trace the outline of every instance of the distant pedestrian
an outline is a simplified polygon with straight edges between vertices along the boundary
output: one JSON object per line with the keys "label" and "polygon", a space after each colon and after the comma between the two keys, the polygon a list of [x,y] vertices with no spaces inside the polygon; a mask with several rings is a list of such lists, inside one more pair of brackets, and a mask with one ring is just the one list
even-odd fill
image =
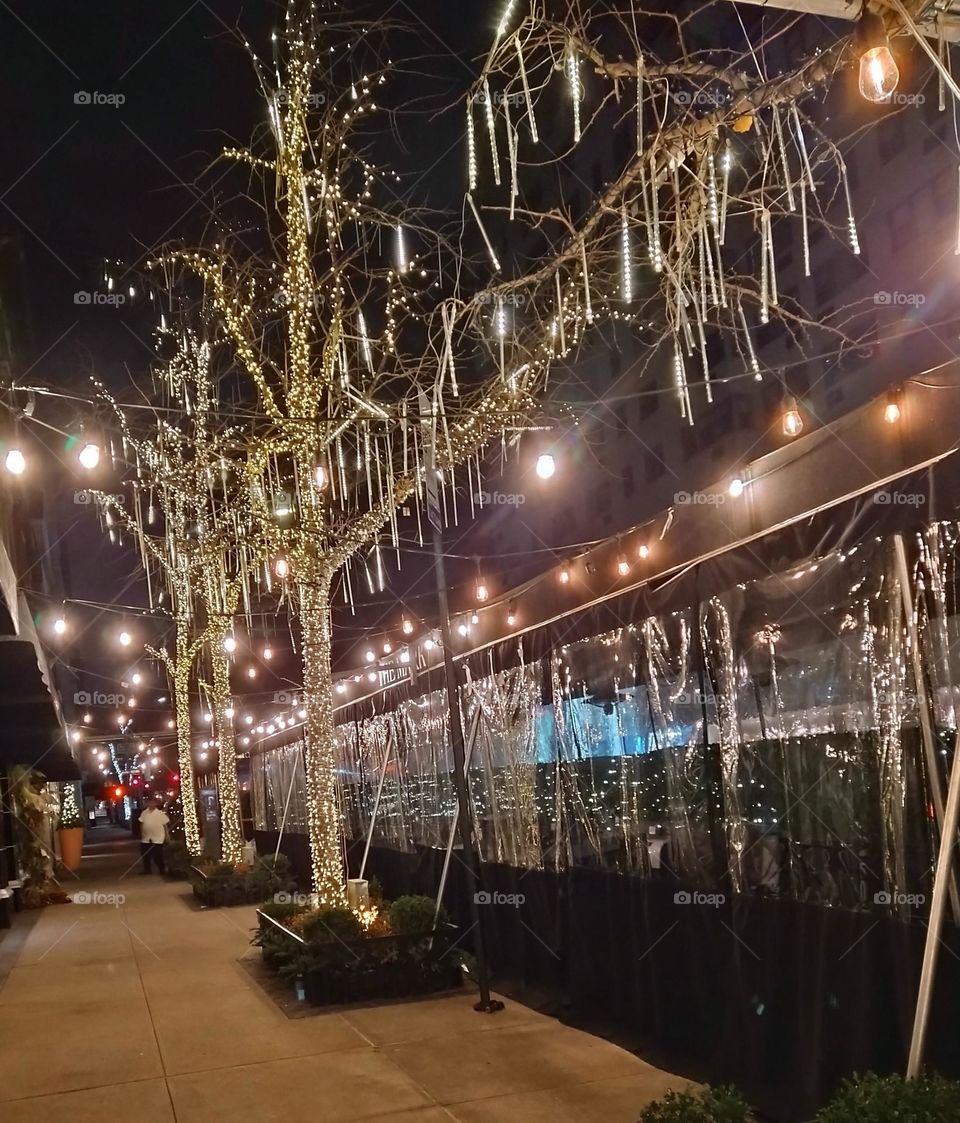
{"label": "distant pedestrian", "polygon": [[140,817],[141,837],[140,847],[143,866],[141,873],[145,875],[150,873],[155,860],[159,873],[164,874],[163,846],[166,836],[166,829],[170,818],[162,809],[160,801],[151,797]]}

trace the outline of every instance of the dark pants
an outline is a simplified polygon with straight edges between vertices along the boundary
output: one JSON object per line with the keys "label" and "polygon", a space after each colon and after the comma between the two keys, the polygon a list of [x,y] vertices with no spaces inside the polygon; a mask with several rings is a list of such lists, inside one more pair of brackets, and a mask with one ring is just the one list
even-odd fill
{"label": "dark pants", "polygon": [[164,867],[163,844],[141,842],[140,847],[142,863],[144,868],[142,872],[150,873],[153,863],[156,862],[158,872],[164,874]]}

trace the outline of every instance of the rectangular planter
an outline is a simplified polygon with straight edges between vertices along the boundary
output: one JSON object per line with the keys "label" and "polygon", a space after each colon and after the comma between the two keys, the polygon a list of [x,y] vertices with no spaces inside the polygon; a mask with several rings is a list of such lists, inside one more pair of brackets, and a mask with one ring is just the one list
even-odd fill
{"label": "rectangular planter", "polygon": [[[326,945],[314,952],[321,959],[327,953],[329,961],[304,970],[298,980],[308,1003],[319,1006],[411,998],[462,986],[462,972],[458,957],[448,953],[450,946],[444,935],[425,933],[369,937],[348,944]],[[261,933],[269,936],[263,947],[263,962],[271,971],[282,971],[297,953],[309,953],[310,947],[300,936],[272,918],[259,913]]]}
{"label": "rectangular planter", "polygon": [[262,903],[263,895],[262,890],[252,890],[243,886],[224,885],[210,879],[198,867],[191,867],[191,880],[193,893],[205,907],[217,908]]}

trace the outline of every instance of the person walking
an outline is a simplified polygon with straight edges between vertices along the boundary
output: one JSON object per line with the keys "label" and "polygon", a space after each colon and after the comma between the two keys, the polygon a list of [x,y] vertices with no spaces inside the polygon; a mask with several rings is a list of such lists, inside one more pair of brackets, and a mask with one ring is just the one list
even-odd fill
{"label": "person walking", "polygon": [[140,873],[145,875],[150,873],[155,860],[159,874],[164,874],[163,846],[166,836],[166,830],[170,817],[163,811],[160,801],[155,797],[150,799],[140,817],[141,836],[140,847],[143,868]]}

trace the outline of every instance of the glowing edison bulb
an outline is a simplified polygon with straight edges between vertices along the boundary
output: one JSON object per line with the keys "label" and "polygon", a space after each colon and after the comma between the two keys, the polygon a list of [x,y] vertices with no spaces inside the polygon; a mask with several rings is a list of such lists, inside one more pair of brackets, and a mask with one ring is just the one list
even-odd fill
{"label": "glowing edison bulb", "polygon": [[275,559],[274,566],[274,572],[279,579],[285,579],[289,574],[289,563],[285,557],[281,555]]}
{"label": "glowing edison bulb", "polygon": [[506,619],[507,627],[513,627],[516,623],[517,618],[515,607],[511,605],[508,608]]}
{"label": "glowing edison bulb", "polygon": [[888,46],[882,44],[867,51],[860,58],[859,86],[862,96],[867,100],[873,102],[884,102],[890,99],[899,84],[899,71]]}
{"label": "glowing edison bulb", "polygon": [[98,445],[92,442],[88,441],[83,446],[78,456],[79,463],[84,469],[91,470],[95,469],[98,465],[100,460],[100,449]]}
{"label": "glowing edison bulb", "polygon": [[18,476],[23,474],[26,468],[26,461],[23,452],[18,448],[12,448],[7,453],[5,459],[5,466],[8,472]]}
{"label": "glowing edison bulb", "polygon": [[132,639],[130,633],[126,631],[121,631],[118,636],[119,642],[123,646],[130,646]]}
{"label": "glowing edison bulb", "polygon": [[485,583],[482,580],[477,582],[476,591],[476,599],[481,602],[487,600],[489,593],[488,589]]}
{"label": "glowing edison bulb", "polygon": [[562,584],[567,584],[570,580],[570,571],[568,566],[564,565],[561,569],[559,576],[559,579]]}
{"label": "glowing edison bulb", "polygon": [[626,576],[629,572],[629,563],[624,555],[620,554],[618,558],[617,567],[617,571],[620,576]]}
{"label": "glowing edison bulb", "polygon": [[223,648],[228,653],[236,652],[237,642],[234,636],[227,636],[223,642]]}
{"label": "glowing edison bulb", "polygon": [[53,628],[56,635],[63,635],[67,630],[66,620],[61,616],[54,621]]}
{"label": "glowing edison bulb", "polygon": [[638,554],[641,559],[647,559],[650,554],[650,548],[645,542],[639,546]]}
{"label": "glowing edison bulb", "polygon": [[734,498],[740,497],[743,493],[745,485],[743,480],[739,477],[736,477],[730,482],[728,490],[730,496]]}
{"label": "glowing edison bulb", "polygon": [[784,403],[784,410],[782,420],[782,430],[785,437],[797,437],[801,432],[803,428],[803,421],[795,398],[789,396]]}
{"label": "glowing edison bulb", "polygon": [[888,393],[883,415],[885,422],[889,424],[895,424],[901,419],[901,408],[899,400],[900,395],[897,391],[892,391]]}
{"label": "glowing edison bulb", "polygon": [[251,665],[247,669],[247,676],[252,679],[256,677],[257,672],[256,667]]}
{"label": "glowing edison bulb", "polygon": [[408,618],[404,618],[402,624],[402,630],[405,635],[410,635],[413,631],[413,624]]}
{"label": "glowing edison bulb", "polygon": [[273,652],[270,646],[266,645],[263,649],[262,656],[263,659],[268,661],[272,659]]}
{"label": "glowing edison bulb", "polygon": [[855,35],[857,48],[860,53],[859,84],[860,92],[865,99],[872,102],[883,102],[888,100],[896,90],[899,80],[899,71],[891,53],[885,25],[880,15],[869,10],[865,7],[857,23]]}
{"label": "glowing edison bulb", "polygon": [[314,482],[316,487],[321,490],[327,486],[328,479],[325,466],[321,463],[317,463],[314,467],[313,472]]}

